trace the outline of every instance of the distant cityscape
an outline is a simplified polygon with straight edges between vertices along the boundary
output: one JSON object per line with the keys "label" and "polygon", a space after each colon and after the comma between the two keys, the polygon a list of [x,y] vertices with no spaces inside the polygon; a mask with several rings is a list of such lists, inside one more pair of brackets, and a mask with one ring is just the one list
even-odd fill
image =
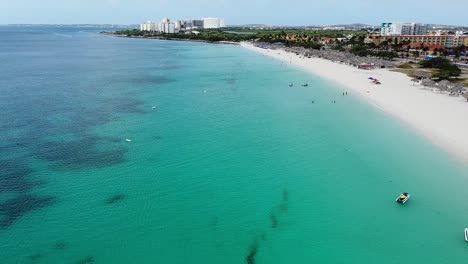
{"label": "distant cityscape", "polygon": [[[369,32],[364,40],[365,44],[373,44],[377,47],[390,43],[392,45],[409,45],[412,49],[424,45],[430,51],[463,46],[468,46],[468,28],[458,26],[436,25],[430,25],[421,23],[409,22],[383,22],[379,27],[363,24],[336,25],[322,26],[296,27],[257,25],[230,26],[230,28],[246,28],[254,30],[289,29],[318,30],[353,30],[360,31],[364,30]],[[181,20],[172,20],[165,18],[160,22],[147,21],[139,25],[140,30],[158,33],[175,34],[199,34],[198,30],[207,29],[218,29],[227,27],[223,18],[206,17],[208,18]]]}
{"label": "distant cityscape", "polygon": [[224,19],[220,18],[215,18],[209,17],[196,20],[178,20],[172,21],[168,18],[164,18],[161,22],[156,22],[148,21],[144,23],[140,24],[140,31],[149,31],[154,32],[171,34],[180,33],[188,33],[186,34],[196,33],[196,29],[215,29],[224,28],[225,24]]}
{"label": "distant cityscape", "polygon": [[385,22],[381,24],[380,33],[372,34],[368,34],[365,40],[365,44],[373,44],[378,47],[384,44],[401,45],[399,44],[408,45],[412,48],[415,48],[423,46],[430,50],[441,50],[447,48],[451,48],[463,46],[468,46],[468,32],[461,30],[455,30],[429,29],[429,25],[418,23]]}

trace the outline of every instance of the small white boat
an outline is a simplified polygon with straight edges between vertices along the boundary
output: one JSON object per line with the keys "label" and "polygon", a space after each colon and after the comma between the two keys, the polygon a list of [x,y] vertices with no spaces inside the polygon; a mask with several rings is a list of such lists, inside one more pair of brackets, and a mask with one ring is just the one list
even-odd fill
{"label": "small white boat", "polygon": [[468,242],[468,228],[465,228],[464,232],[465,236],[465,241]]}
{"label": "small white boat", "polygon": [[127,138],[126,141],[127,142],[132,142],[132,140]]}
{"label": "small white boat", "polygon": [[157,106],[152,106],[152,108],[153,110],[157,108]]}
{"label": "small white boat", "polygon": [[396,202],[399,203],[404,204],[409,200],[410,196],[410,194],[405,192],[403,193],[398,197],[397,196]]}

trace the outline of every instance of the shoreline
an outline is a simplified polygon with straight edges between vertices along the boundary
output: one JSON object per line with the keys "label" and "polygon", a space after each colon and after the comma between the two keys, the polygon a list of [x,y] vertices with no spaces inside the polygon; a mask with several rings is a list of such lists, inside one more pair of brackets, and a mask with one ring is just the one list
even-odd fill
{"label": "shoreline", "polygon": [[[287,62],[291,65],[299,67],[309,72],[347,88],[368,103],[408,124],[435,144],[468,164],[468,125],[465,120],[468,116],[468,104],[463,97],[449,97],[448,95],[424,89],[418,84],[414,85],[410,78],[404,74],[384,69],[362,70],[346,65],[319,58],[305,58],[281,49],[272,50],[256,47],[249,43],[243,42],[239,45],[245,48],[276,59]],[[372,76],[379,79],[383,84],[375,85],[367,79]]]}
{"label": "shoreline", "polygon": [[122,35],[118,34],[114,34],[110,32],[101,32],[98,34],[101,34],[111,36],[124,38],[145,39],[154,39],[161,40],[174,41],[195,42],[203,43],[218,44],[238,45],[242,45],[241,44],[240,42],[224,41],[213,41],[194,39],[173,38],[169,38],[160,36],[151,37],[133,36]]}

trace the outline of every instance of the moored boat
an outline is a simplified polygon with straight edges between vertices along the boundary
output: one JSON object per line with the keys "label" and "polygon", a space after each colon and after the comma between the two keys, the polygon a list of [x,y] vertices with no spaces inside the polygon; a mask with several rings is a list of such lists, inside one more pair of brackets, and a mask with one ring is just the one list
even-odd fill
{"label": "moored boat", "polygon": [[410,194],[406,192],[402,193],[396,200],[396,202],[404,204],[407,202],[410,197]]}

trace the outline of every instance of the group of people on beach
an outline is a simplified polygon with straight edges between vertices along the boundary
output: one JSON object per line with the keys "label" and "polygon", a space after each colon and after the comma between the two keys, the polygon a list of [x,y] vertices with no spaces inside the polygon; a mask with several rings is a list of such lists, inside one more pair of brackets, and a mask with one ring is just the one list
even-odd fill
{"label": "group of people on beach", "polygon": [[[348,95],[347,91],[343,92],[342,91],[342,96],[347,96]],[[336,100],[332,100],[331,103],[336,104]],[[313,104],[316,102],[313,100],[310,102]]]}

